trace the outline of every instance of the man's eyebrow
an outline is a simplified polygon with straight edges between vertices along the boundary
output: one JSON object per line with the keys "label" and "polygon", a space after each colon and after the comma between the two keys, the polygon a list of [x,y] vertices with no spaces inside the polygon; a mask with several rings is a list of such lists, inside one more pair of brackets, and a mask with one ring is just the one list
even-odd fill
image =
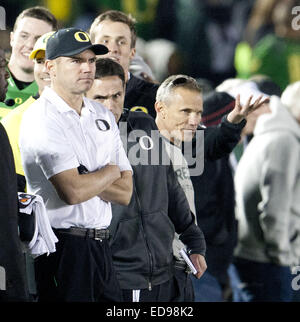
{"label": "man's eyebrow", "polygon": [[[115,38],[119,40],[120,39],[126,39],[126,37],[122,35],[118,36]],[[105,34],[100,38],[114,38],[110,35],[105,35]]]}
{"label": "man's eyebrow", "polygon": [[86,60],[90,61],[92,58],[92,60],[96,60],[96,56],[94,56],[88,59],[83,58],[79,56],[75,56],[77,55],[73,56],[67,56],[67,58],[72,59],[74,59],[82,61],[86,61]]}
{"label": "man's eyebrow", "polygon": [[115,39],[118,41],[123,40],[127,41],[127,38],[124,36],[119,36]]}
{"label": "man's eyebrow", "polygon": [[180,111],[193,111],[193,109],[190,109],[192,108],[182,106],[181,108],[180,106]]}
{"label": "man's eyebrow", "polygon": [[113,93],[110,95],[104,95],[96,94],[94,97],[94,99],[107,99],[111,97],[113,97],[119,94],[121,95],[122,93],[122,91],[118,91],[118,92]]}
{"label": "man's eyebrow", "polygon": [[97,95],[94,96],[94,99],[106,99],[110,96],[106,95],[107,96],[97,94]]}
{"label": "man's eyebrow", "polygon": [[69,56],[66,58],[72,59],[76,59],[81,60],[83,59],[79,56],[73,55],[75,56]]}

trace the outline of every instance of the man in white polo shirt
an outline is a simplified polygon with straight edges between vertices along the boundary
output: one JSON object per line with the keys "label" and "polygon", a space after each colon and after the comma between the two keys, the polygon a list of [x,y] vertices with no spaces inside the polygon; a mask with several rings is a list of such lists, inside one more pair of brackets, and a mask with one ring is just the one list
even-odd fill
{"label": "man in white polo shirt", "polygon": [[45,203],[50,222],[59,240],[56,252],[47,257],[41,256],[36,259],[36,273],[39,301],[121,301],[122,297],[113,266],[108,241],[109,233],[107,229],[111,220],[111,202],[128,205],[132,192],[132,171],[121,142],[118,129],[113,114],[100,104],[83,97],[83,93],[91,87],[94,79],[96,55],[102,55],[108,52],[104,45],[92,45],[88,35],[80,29],[68,28],[59,30],[48,39],[46,50],[46,66],[51,78],[51,88],[46,87],[41,96],[24,114],[20,133],[20,150],[29,193],[41,195]]}

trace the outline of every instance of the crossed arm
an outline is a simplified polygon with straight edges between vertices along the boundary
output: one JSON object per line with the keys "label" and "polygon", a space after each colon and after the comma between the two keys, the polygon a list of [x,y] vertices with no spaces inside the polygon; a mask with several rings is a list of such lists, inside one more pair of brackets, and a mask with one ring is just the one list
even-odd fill
{"label": "crossed arm", "polygon": [[115,202],[124,205],[128,205],[130,201],[132,193],[132,182],[131,171],[120,171],[118,166],[109,164],[97,171],[85,174],[79,174],[77,168],[64,171],[51,177],[50,180],[54,186],[60,198],[68,204],[73,205],[86,201],[96,196],[97,196],[106,201]]}

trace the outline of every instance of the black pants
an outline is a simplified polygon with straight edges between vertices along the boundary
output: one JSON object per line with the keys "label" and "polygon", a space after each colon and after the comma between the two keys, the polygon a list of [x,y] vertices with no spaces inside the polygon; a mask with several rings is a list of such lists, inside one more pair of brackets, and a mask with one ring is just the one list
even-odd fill
{"label": "black pants", "polygon": [[174,272],[174,276],[176,280],[179,287],[180,292],[178,296],[178,301],[181,302],[194,302],[195,298],[193,284],[191,278],[195,278],[190,274],[186,273],[185,269],[181,269],[175,268]]}
{"label": "black pants", "polygon": [[100,241],[87,238],[64,234],[56,232],[59,241],[56,245],[56,252],[49,255],[43,255],[38,257],[35,261],[35,268],[38,296],[38,301],[99,302],[118,302],[122,301],[122,293],[120,289],[112,262],[110,248],[107,240]]}

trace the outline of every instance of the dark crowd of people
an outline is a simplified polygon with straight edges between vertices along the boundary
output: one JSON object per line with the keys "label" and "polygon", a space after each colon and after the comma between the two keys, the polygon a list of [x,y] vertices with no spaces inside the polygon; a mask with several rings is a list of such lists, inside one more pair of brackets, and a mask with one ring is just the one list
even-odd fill
{"label": "dark crowd of people", "polygon": [[1,38],[0,57],[0,163],[0,302],[296,302],[300,300],[297,275],[300,263],[300,21],[300,1],[152,1],[152,6],[145,0],[139,9],[124,4],[109,8],[109,0],[78,13],[71,22],[54,8],[41,6],[26,7],[12,22],[8,45]]}

